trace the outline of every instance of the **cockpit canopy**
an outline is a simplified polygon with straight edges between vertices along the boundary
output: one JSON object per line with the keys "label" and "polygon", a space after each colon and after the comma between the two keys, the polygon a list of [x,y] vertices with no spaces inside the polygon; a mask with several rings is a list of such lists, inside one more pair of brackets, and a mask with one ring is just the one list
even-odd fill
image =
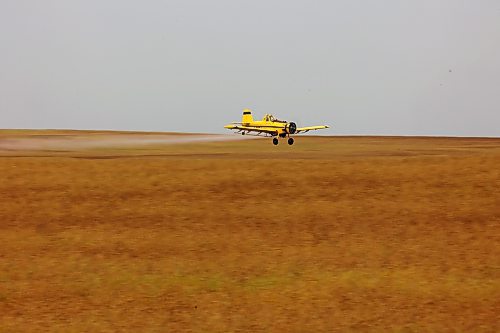
{"label": "cockpit canopy", "polygon": [[266,114],[263,119],[263,121],[272,122],[276,122],[285,123],[288,121],[280,120],[276,118],[272,115],[270,114]]}

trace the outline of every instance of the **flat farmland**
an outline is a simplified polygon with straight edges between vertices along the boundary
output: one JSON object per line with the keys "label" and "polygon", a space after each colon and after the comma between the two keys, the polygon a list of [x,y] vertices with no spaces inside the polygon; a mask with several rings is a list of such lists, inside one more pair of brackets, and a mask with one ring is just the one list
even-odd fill
{"label": "flat farmland", "polygon": [[0,332],[109,332],[124,331],[169,332],[495,332],[500,331],[500,139],[383,137],[330,137],[296,136],[296,145],[272,145],[270,139],[229,140],[220,136],[197,135],[54,131],[0,131]]}

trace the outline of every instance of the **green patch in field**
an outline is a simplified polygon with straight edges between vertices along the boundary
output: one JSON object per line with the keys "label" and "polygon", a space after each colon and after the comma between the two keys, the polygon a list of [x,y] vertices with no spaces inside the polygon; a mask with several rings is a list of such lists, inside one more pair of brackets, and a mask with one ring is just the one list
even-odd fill
{"label": "green patch in field", "polygon": [[175,274],[163,278],[166,286],[173,286],[184,289],[189,292],[194,292],[205,291],[214,292],[219,291],[229,284],[229,280],[223,276],[218,274],[212,275]]}
{"label": "green patch in field", "polygon": [[284,276],[277,275],[272,276],[258,276],[245,280],[243,284],[243,289],[250,291],[268,290],[270,289],[281,288],[287,285],[292,284],[294,280],[293,276],[289,275],[282,275]]}

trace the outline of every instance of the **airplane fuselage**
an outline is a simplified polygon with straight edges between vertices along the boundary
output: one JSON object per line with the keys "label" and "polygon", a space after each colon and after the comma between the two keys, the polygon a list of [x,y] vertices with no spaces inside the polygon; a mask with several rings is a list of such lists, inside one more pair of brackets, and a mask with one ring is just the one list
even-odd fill
{"label": "airplane fuselage", "polygon": [[278,136],[285,137],[286,135],[295,134],[297,126],[294,122],[278,121],[268,121],[260,120],[262,121],[243,122],[242,125],[245,126],[258,129],[265,129],[271,132],[270,134],[273,136]]}

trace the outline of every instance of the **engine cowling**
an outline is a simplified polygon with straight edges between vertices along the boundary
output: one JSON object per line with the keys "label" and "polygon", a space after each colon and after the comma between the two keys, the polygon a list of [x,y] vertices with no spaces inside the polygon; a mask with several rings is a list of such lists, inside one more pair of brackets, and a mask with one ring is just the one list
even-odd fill
{"label": "engine cowling", "polygon": [[295,123],[294,122],[291,122],[287,123],[287,124],[285,128],[287,134],[294,134],[296,131],[297,127]]}

